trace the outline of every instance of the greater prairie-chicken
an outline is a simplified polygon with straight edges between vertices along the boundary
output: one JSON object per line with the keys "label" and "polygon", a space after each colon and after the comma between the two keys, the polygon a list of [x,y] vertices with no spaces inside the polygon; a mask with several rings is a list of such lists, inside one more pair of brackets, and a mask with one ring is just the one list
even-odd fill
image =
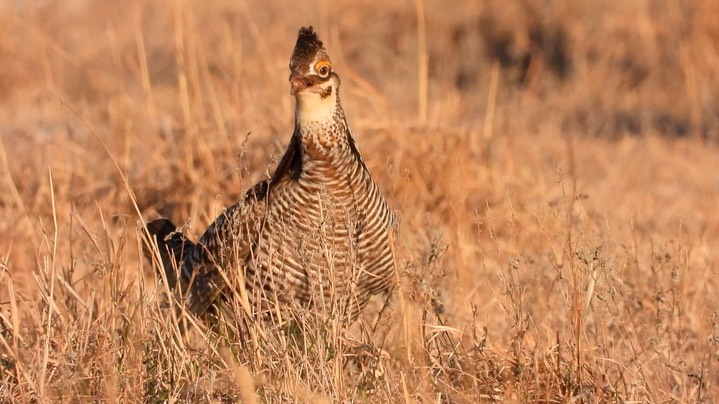
{"label": "greater prairie-chicken", "polygon": [[[291,93],[296,99],[295,128],[286,150],[273,175],[250,189],[242,200],[222,213],[196,243],[187,240],[168,219],[159,219],[149,222],[146,227],[157,242],[160,256],[170,287],[179,286],[188,308],[197,315],[203,313],[221,296],[237,294],[255,316],[291,302],[307,307],[322,307],[350,321],[355,319],[372,295],[390,291],[394,282],[394,261],[391,234],[396,226],[396,218],[365,165],[346,120],[339,96],[340,80],[324,47],[311,26],[300,30],[289,65]],[[228,280],[239,276],[239,287],[228,287]],[[152,257],[152,250],[147,249],[147,257]]]}

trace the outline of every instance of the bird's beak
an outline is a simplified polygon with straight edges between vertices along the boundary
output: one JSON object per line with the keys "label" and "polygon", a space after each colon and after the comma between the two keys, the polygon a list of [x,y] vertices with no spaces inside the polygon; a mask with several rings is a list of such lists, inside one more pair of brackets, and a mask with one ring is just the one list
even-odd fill
{"label": "bird's beak", "polygon": [[290,90],[291,95],[295,95],[310,86],[311,84],[310,80],[306,78],[296,71],[292,71],[291,75],[290,75],[289,79],[291,86],[291,92]]}

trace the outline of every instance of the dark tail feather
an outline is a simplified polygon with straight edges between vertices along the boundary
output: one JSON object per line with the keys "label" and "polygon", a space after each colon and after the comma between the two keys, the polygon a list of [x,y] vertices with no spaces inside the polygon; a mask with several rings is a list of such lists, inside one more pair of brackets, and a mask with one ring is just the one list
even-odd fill
{"label": "dark tail feather", "polygon": [[[182,233],[170,220],[163,218],[151,221],[146,224],[148,231],[157,243],[161,260],[167,279],[169,288],[174,289],[177,284],[177,276],[178,272],[184,275],[181,266],[184,259],[190,251],[194,248],[195,244],[185,238]],[[154,251],[148,244],[144,249],[144,254],[151,263],[155,256]],[[183,285],[188,281],[183,279]]]}

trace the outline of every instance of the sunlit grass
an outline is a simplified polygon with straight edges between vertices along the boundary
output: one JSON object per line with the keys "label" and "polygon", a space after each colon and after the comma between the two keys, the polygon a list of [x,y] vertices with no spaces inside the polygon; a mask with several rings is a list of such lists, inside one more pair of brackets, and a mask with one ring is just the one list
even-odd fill
{"label": "sunlit grass", "polygon": [[[643,401],[713,402],[718,395],[717,251],[719,234],[718,109],[719,72],[717,7],[713,1],[611,4],[595,1],[567,5],[526,2],[390,2],[382,7],[363,0],[265,5],[232,1],[123,3],[67,1],[43,3],[6,2],[0,10],[0,401],[323,402]],[[298,311],[290,327],[248,321],[234,301],[215,319],[188,319],[168,308],[166,291],[141,253],[143,221],[166,215],[196,238],[215,217],[274,167],[292,132],[293,101],[289,94],[287,62],[300,25],[317,27],[343,80],[342,99],[362,154],[402,223],[397,243],[398,285],[386,311],[378,299],[348,331],[321,312]]]}

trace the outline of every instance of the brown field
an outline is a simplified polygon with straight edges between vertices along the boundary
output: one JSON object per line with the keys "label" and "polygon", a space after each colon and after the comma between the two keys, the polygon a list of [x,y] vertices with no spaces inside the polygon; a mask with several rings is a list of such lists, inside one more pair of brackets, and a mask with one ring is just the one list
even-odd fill
{"label": "brown field", "polygon": [[[719,400],[719,4],[716,0],[621,1],[384,1],[356,0],[295,2],[199,1],[0,1],[0,402],[238,402],[713,402]],[[348,331],[317,313],[302,313],[300,333],[257,324],[248,339],[233,338],[233,322],[220,317],[211,331],[199,320],[183,336],[165,303],[167,295],[140,251],[142,222],[162,215],[186,226],[186,232],[195,239],[220,212],[273,169],[292,132],[294,102],[288,91],[288,60],[301,25],[314,25],[327,45],[343,83],[343,103],[367,164],[403,222],[396,252],[401,284],[384,313],[374,306]]]}

